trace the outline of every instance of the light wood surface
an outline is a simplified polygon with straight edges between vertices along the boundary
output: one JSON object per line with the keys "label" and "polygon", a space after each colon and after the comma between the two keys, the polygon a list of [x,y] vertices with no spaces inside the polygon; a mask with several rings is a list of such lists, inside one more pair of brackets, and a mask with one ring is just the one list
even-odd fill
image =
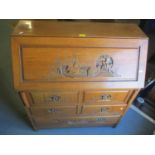
{"label": "light wood surface", "polygon": [[148,43],[148,37],[141,31],[137,25],[131,24],[94,23],[86,22],[65,22],[43,21],[37,21],[21,20],[17,25],[12,34],[11,40],[12,48],[12,62],[14,87],[19,93],[22,99],[29,118],[34,129],[60,127],[72,127],[95,126],[113,126],[117,125],[134,100],[140,89],[144,87],[147,57]]}
{"label": "light wood surface", "polygon": [[130,38],[128,37],[135,38],[146,38],[146,36],[140,29],[137,25],[133,24],[129,24],[123,23],[124,24],[118,23],[111,23],[85,22],[68,22],[60,21],[62,22],[54,21],[46,21],[28,20],[21,20],[17,25],[14,30],[12,34],[12,35],[17,36],[40,36],[65,37],[98,37],[103,37],[126,38]]}

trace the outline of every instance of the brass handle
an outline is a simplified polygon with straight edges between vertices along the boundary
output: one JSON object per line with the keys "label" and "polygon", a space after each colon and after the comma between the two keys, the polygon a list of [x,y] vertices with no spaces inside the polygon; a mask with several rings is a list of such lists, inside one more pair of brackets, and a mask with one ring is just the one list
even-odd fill
{"label": "brass handle", "polygon": [[102,108],[101,107],[101,112],[105,112],[109,111],[109,108],[104,108],[106,107]]}
{"label": "brass handle", "polygon": [[54,113],[55,111],[55,109],[53,108],[49,109],[48,110],[49,113]]}
{"label": "brass handle", "polygon": [[106,101],[111,101],[112,96],[109,94],[105,94],[101,96],[101,100]]}
{"label": "brass handle", "polygon": [[49,114],[50,113],[54,113],[61,112],[59,109],[51,108],[52,109],[48,109]]}
{"label": "brass handle", "polygon": [[107,121],[106,118],[96,118],[96,121]]}
{"label": "brass handle", "polygon": [[60,101],[61,97],[59,96],[51,96],[50,99],[52,102],[56,102]]}

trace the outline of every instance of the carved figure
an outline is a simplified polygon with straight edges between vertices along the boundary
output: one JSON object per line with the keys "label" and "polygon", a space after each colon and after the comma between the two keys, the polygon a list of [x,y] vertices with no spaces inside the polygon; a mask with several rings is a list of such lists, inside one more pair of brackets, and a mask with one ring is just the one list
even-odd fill
{"label": "carved figure", "polygon": [[77,59],[74,59],[72,64],[68,65],[67,63],[67,65],[63,65],[59,66],[58,70],[57,68],[59,74],[63,74],[64,76],[73,77],[92,77],[97,76],[104,72],[105,74],[105,72],[109,73],[113,73],[112,69],[113,65],[113,60],[110,56],[106,55],[102,55],[97,59],[96,64],[96,68],[94,69],[89,66],[80,66]]}

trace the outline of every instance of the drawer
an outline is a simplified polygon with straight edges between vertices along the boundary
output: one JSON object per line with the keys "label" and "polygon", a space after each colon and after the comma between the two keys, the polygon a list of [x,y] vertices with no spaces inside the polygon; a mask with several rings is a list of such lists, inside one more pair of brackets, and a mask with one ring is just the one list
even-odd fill
{"label": "drawer", "polygon": [[130,96],[130,91],[128,90],[102,90],[104,91],[100,90],[101,91],[94,90],[90,91],[92,90],[88,91],[85,91],[84,94],[83,102],[86,104],[94,104],[92,105],[96,104],[94,105],[101,104],[109,104],[118,103],[118,104],[122,103],[127,104],[125,103],[128,97],[129,94]]}
{"label": "drawer", "polygon": [[78,107],[77,106],[73,107],[49,107],[51,106],[39,107],[34,106],[30,108],[30,111],[33,116],[39,116],[37,117],[42,116],[53,116],[51,117],[60,116],[67,116],[76,115],[78,111]]}
{"label": "drawer", "polygon": [[109,116],[111,117],[82,117],[70,118],[66,118],[60,119],[62,118],[57,118],[53,119],[52,117],[40,117],[40,118],[38,117],[34,118],[35,123],[38,128],[44,128],[61,127],[77,127],[81,126],[79,127],[86,126],[112,126],[114,125],[119,121],[120,117],[113,117]]}
{"label": "drawer", "polygon": [[139,48],[105,48],[99,47],[95,48],[87,47],[84,48],[80,47],[61,47],[45,46],[41,46],[37,45],[33,46],[31,41],[31,45],[21,46],[21,60],[20,61],[22,64],[21,72],[23,79],[21,79],[27,83],[38,82],[44,83],[47,82],[79,82],[83,81],[88,82],[98,82],[102,81],[104,82],[109,81],[113,82],[118,81],[136,81],[138,77],[137,76],[138,65],[139,59]]}
{"label": "drawer", "polygon": [[122,105],[116,106],[107,106],[103,105],[105,106],[83,106],[81,110],[81,113],[79,114],[86,115],[95,115],[99,116],[100,115],[105,116],[109,116],[113,115],[120,116],[122,115],[126,108],[127,107]]}
{"label": "drawer", "polygon": [[32,99],[34,103],[34,104],[39,105],[43,104],[46,105],[60,106],[69,105],[77,105],[78,103],[78,92],[70,92],[52,91],[54,92],[50,91],[44,91],[46,92],[42,91],[41,92],[37,91],[39,92],[34,91],[34,93],[32,90],[31,95]]}

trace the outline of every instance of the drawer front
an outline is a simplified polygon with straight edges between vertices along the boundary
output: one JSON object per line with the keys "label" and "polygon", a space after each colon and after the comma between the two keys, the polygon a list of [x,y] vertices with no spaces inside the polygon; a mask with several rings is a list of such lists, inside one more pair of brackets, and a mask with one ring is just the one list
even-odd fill
{"label": "drawer front", "polygon": [[34,45],[36,46],[22,46],[21,51],[22,73],[23,81],[28,82],[57,82],[80,81],[78,82],[85,81],[85,82],[92,81],[96,82],[103,81],[112,81],[110,82],[119,81],[136,81],[138,77],[137,76],[139,57],[139,49],[137,48],[106,48],[86,48],[88,47],[82,48],[78,47],[78,48],[57,47],[53,47],[47,46],[49,47],[40,46]]}
{"label": "drawer front", "polygon": [[126,106],[121,105],[119,106],[83,106],[81,110],[81,114],[84,115],[96,115],[109,116],[114,115],[121,116],[125,110],[126,108]]}
{"label": "drawer front", "polygon": [[86,104],[94,104],[92,105],[96,104],[94,105],[101,104],[108,104],[119,103],[117,104],[121,103],[125,103],[127,99],[130,92],[127,90],[119,90],[121,91],[117,90],[118,91],[112,90],[97,91],[91,90],[93,91],[85,91],[84,96],[83,102]]}
{"label": "drawer front", "polygon": [[53,107],[47,106],[49,107],[45,106],[47,107],[38,107],[34,106],[36,107],[31,107],[30,110],[32,115],[35,116],[39,116],[37,117],[42,116],[53,116],[51,117],[60,116],[69,116],[76,115],[78,111],[78,107],[77,106],[73,107]]}
{"label": "drawer front", "polygon": [[39,117],[35,118],[34,119],[34,120],[38,128],[46,128],[50,127],[48,128],[55,127],[77,127],[82,126],[80,127],[85,126],[107,126],[105,125],[111,126],[117,123],[120,118],[118,117],[82,117],[70,118],[66,118],[62,119],[60,118],[54,119],[50,117],[45,117],[37,118]]}
{"label": "drawer front", "polygon": [[35,105],[36,103],[36,105],[43,104],[57,106],[72,105],[77,105],[78,103],[78,92],[60,92],[62,91],[58,92],[51,91],[41,92],[37,92],[33,91],[35,92],[31,92],[32,99]]}

